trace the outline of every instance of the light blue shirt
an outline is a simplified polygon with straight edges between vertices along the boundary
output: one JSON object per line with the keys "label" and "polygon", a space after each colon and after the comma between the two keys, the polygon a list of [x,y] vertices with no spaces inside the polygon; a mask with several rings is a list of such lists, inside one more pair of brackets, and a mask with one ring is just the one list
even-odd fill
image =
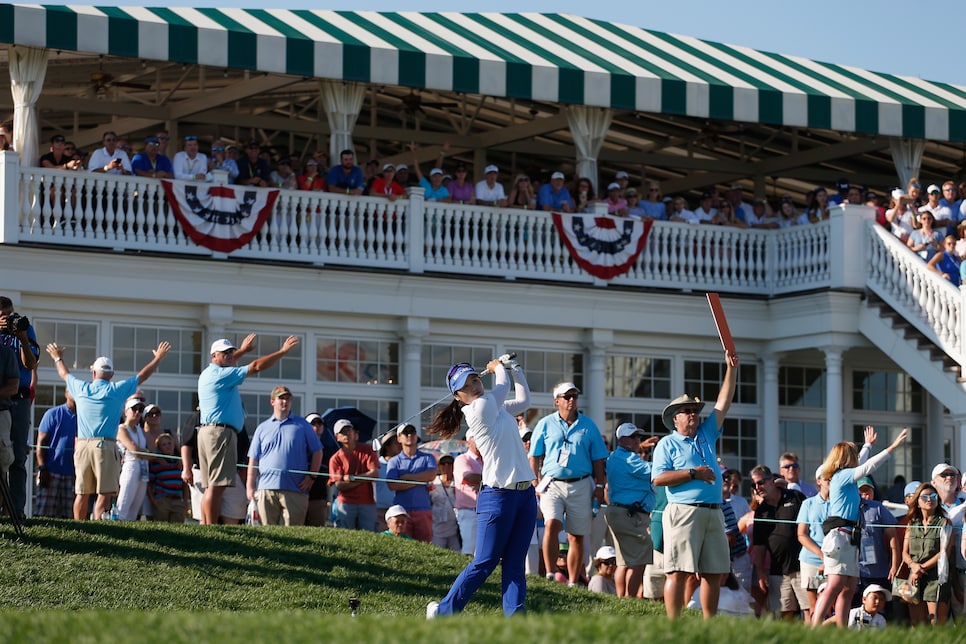
{"label": "light blue shirt", "polygon": [[642,201],[641,206],[646,214],[646,215],[658,220],[667,220],[667,211],[665,203],[661,201],[657,202],[646,201]]}
{"label": "light blue shirt", "polygon": [[541,187],[538,193],[537,204],[539,208],[548,205],[554,210],[560,210],[564,204],[569,205],[571,209],[575,208],[572,198],[568,190],[563,186],[558,190],[554,190],[552,185],[548,182]]}
{"label": "light blue shirt", "polygon": [[[409,474],[416,474],[428,471],[438,471],[435,457],[429,453],[418,450],[413,457],[407,456],[405,452],[401,452],[389,460],[387,467],[386,478],[392,480],[399,480],[402,475]],[[427,485],[416,485],[408,489],[395,491],[394,503],[401,505],[408,511],[431,510],[431,501]]]}
{"label": "light blue shirt", "polygon": [[717,461],[715,444],[720,434],[714,410],[698,427],[694,438],[686,437],[675,430],[660,440],[654,451],[652,459],[653,467],[652,475],[655,479],[664,472],[686,470],[703,466],[709,466],[715,475],[714,483],[709,483],[697,478],[675,486],[667,486],[668,502],[688,504],[697,503],[722,503],[723,498],[721,473]]}
{"label": "light blue shirt", "polygon": [[623,505],[632,505],[636,502],[640,503],[647,512],[651,512],[654,504],[654,490],[651,480],[651,464],[638,454],[620,446],[607,458],[606,467],[608,490],[608,498],[611,503]]}
{"label": "light blue shirt", "polygon": [[857,521],[859,512],[860,496],[855,480],[855,468],[847,468],[838,471],[830,478],[829,509],[829,516],[842,518],[851,521]]}
{"label": "light blue shirt", "polygon": [[67,389],[77,401],[77,438],[103,438],[116,439],[119,421],[122,416],[126,399],[135,393],[138,385],[137,376],[118,382],[114,382],[102,379],[96,379],[91,382],[82,381],[69,373],[66,380]]}
{"label": "light blue shirt", "polygon": [[46,411],[38,428],[38,432],[46,435],[48,440],[48,451],[46,457],[46,467],[51,473],[61,476],[75,476],[75,470],[73,458],[74,450],[74,443],[77,433],[77,415],[65,403]]}
{"label": "light blue shirt", "polygon": [[[530,457],[544,457],[541,473],[557,479],[579,478],[593,473],[593,461],[608,459],[608,451],[598,428],[591,419],[578,412],[575,422],[569,425],[560,415],[558,411],[543,418],[537,423],[531,438]],[[561,463],[561,452],[569,446],[569,455],[565,464]]]}
{"label": "light blue shirt", "polygon": [[282,490],[300,492],[299,485],[304,479],[309,468],[311,454],[322,450],[322,444],[313,427],[300,416],[290,415],[283,420],[272,417],[258,425],[252,437],[248,457],[258,460],[259,472],[257,482],[257,490]]}
{"label": "light blue shirt", "polygon": [[444,201],[450,197],[450,194],[447,188],[441,184],[438,189],[434,189],[430,181],[426,177],[422,177],[419,182],[420,187],[424,188],[424,199],[427,201]]}
{"label": "light blue shirt", "polygon": [[[800,508],[796,523],[801,524],[808,524],[808,536],[816,545],[820,547],[824,537],[822,524],[828,517],[829,503],[817,495],[805,499]],[[814,566],[821,566],[824,560],[814,553],[803,547],[799,555],[799,561]]]}
{"label": "light blue shirt", "polygon": [[244,425],[245,415],[238,387],[248,375],[248,366],[240,367],[220,367],[212,363],[200,374],[198,381],[198,395],[201,414],[200,424],[228,424],[240,432]]}

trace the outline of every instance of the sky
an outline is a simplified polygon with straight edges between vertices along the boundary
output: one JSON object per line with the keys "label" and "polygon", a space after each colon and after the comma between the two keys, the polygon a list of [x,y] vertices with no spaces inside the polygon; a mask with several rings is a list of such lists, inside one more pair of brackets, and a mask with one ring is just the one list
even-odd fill
{"label": "sky", "polygon": [[161,2],[93,0],[91,4],[102,6],[183,6],[225,8],[299,8],[383,11],[453,11],[520,12],[567,13],[709,40],[883,72],[966,86],[966,57],[963,53],[961,29],[966,20],[966,3],[961,0],[921,0],[912,4],[906,0],[756,0],[612,0],[599,4],[566,0],[489,0],[485,2],[426,0],[408,1],[366,0],[309,3],[297,0],[168,0]]}

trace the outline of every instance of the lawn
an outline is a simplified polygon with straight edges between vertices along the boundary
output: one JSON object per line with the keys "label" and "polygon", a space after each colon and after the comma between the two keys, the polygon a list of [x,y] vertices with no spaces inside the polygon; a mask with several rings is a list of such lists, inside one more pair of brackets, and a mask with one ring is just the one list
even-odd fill
{"label": "lawn", "polygon": [[[22,541],[11,539],[9,525],[2,526],[6,538],[0,540],[0,642],[223,642],[231,640],[289,642],[343,641],[398,642],[437,640],[451,642],[521,642],[656,641],[707,642],[713,638],[735,644],[822,642],[831,636],[847,641],[887,642],[898,637],[910,642],[946,642],[964,639],[962,629],[919,630],[889,629],[880,633],[813,632],[800,625],[719,618],[707,624],[693,614],[674,624],[667,622],[660,604],[602,596],[533,578],[530,585],[527,615],[508,620],[501,617],[498,570],[460,617],[427,622],[424,618],[425,603],[442,596],[466,561],[462,556],[423,544],[365,533],[313,528],[209,527],[144,523],[32,520]],[[360,598],[359,617],[350,616],[349,598]]]}

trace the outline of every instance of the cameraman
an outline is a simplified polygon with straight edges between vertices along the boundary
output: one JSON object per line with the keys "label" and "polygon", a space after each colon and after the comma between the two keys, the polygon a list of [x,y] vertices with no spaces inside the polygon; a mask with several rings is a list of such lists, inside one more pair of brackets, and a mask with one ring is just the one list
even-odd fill
{"label": "cameraman", "polygon": [[9,472],[9,485],[13,504],[20,517],[25,517],[27,476],[26,465],[30,427],[30,415],[32,396],[31,388],[33,373],[38,361],[39,351],[35,333],[27,318],[15,313],[12,299],[0,295],[0,345],[8,347],[16,354],[19,371],[19,390],[11,396],[12,402],[10,407],[11,423],[11,440],[13,445],[14,459]]}

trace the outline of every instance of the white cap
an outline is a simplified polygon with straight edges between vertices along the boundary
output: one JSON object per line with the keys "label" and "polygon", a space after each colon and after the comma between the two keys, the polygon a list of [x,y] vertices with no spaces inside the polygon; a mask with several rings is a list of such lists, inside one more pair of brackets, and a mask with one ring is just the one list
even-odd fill
{"label": "white cap", "polygon": [[595,559],[607,559],[616,558],[616,551],[614,547],[605,545],[598,549],[595,555]]}
{"label": "white cap", "polygon": [[551,180],[560,179],[562,180],[565,179],[565,175],[561,172],[558,171],[551,174]]}
{"label": "white cap", "polygon": [[620,190],[621,187],[619,183],[613,182],[608,185],[607,189],[608,191],[613,190]]}
{"label": "white cap", "polygon": [[484,174],[487,174],[492,172],[497,173],[499,172],[498,166],[494,165],[489,165],[485,167]]}
{"label": "white cap", "polygon": [[950,470],[955,471],[958,478],[958,471],[955,467],[945,463],[934,466],[931,475],[931,479],[935,479],[941,475],[944,471]]}
{"label": "white cap", "polygon": [[616,430],[616,437],[619,439],[641,434],[644,433],[635,424],[627,422],[629,423],[624,423],[618,426]]}
{"label": "white cap", "polygon": [[409,516],[406,510],[402,505],[397,504],[392,506],[386,511],[385,516],[387,523],[389,519],[399,516]]}
{"label": "white cap", "polygon": [[114,367],[110,358],[102,356],[95,360],[91,367],[91,371],[106,373],[114,373]]}
{"label": "white cap", "polygon": [[354,428],[353,424],[349,420],[345,419],[340,419],[335,422],[333,429],[335,434],[340,433],[343,429],[348,428]]}
{"label": "white cap", "polygon": [[139,405],[144,405],[144,401],[140,398],[135,395],[130,397],[126,401],[125,406],[125,410],[131,409]]}
{"label": "white cap", "polygon": [[321,416],[317,413],[313,412],[305,416],[305,420],[309,423],[311,424],[314,420],[321,420]]}
{"label": "white cap", "polygon": [[933,192],[940,192],[941,194],[941,190],[939,186],[935,184],[932,184],[928,186],[927,190],[927,194]]}
{"label": "white cap", "polygon": [[442,169],[438,168],[433,168],[430,172],[430,176],[440,175],[444,174],[443,173]]}
{"label": "white cap", "polygon": [[580,392],[579,388],[572,382],[567,382],[559,383],[552,391],[554,399],[555,398],[568,392],[574,390],[579,394]]}
{"label": "white cap", "polygon": [[896,199],[900,199],[906,196],[906,192],[899,188],[895,188],[891,193],[892,198]]}
{"label": "white cap", "polygon": [[628,172],[624,171],[618,171],[615,176],[615,179],[625,179],[629,178]]}
{"label": "white cap", "polygon": [[399,172],[403,170],[407,170],[408,172],[408,165],[406,164],[397,164],[395,167],[395,171]]}
{"label": "white cap", "polygon": [[209,354],[212,354],[225,351],[236,348],[229,340],[224,338],[214,341],[211,345]]}
{"label": "white cap", "polygon": [[387,163],[383,165],[382,170],[384,172],[388,170],[395,170],[395,169],[394,165],[390,163]]}
{"label": "white cap", "polygon": [[880,592],[884,594],[886,601],[892,601],[892,595],[890,591],[882,586],[877,584],[871,584],[863,590],[862,598],[864,598],[871,593],[876,592]]}

